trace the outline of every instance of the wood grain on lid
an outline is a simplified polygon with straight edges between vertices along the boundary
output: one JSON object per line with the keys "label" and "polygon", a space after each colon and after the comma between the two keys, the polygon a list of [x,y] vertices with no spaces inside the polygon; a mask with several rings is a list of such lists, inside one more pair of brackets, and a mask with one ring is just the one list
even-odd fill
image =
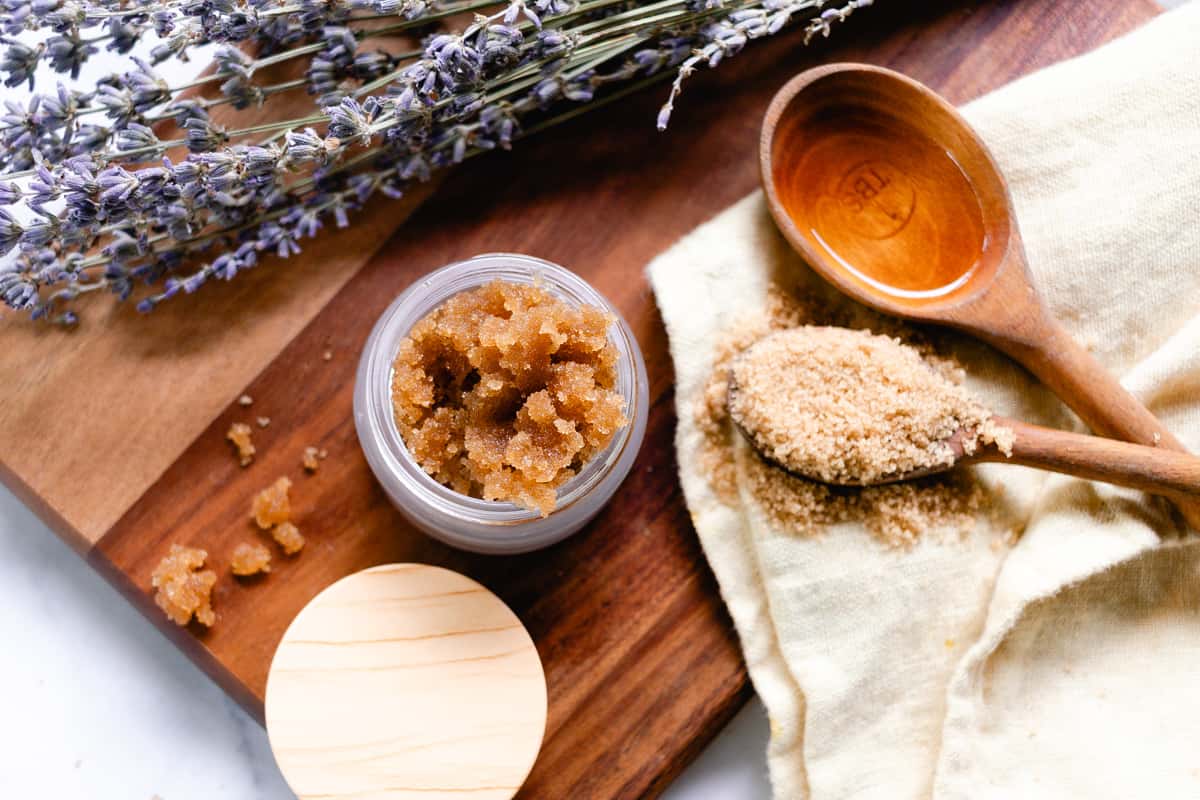
{"label": "wood grain on lid", "polygon": [[475,798],[506,800],[517,792],[534,763],[544,735],[547,712],[546,682],[535,645],[515,614],[497,597],[475,581],[447,569],[416,563],[379,566],[345,577],[323,591],[301,611],[286,632],[271,664],[266,693],[266,720],[271,746],[285,778],[301,800],[327,800]]}

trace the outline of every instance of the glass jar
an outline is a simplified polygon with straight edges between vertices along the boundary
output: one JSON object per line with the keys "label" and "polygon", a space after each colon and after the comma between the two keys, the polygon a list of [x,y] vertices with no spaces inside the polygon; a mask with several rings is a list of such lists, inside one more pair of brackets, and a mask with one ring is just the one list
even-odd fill
{"label": "glass jar", "polygon": [[[358,438],[372,471],[394,505],[419,529],[451,546],[486,554],[514,554],[532,551],[559,542],[582,528],[609,500],[630,470],[643,440],[648,414],[648,389],[646,371],[640,348],[628,324],[605,298],[577,275],[553,263],[524,255],[499,253],[482,255],[441,268],[412,284],[380,316],[366,344],[358,369],[354,397],[354,416]],[[615,390],[624,397],[630,423],[616,433],[607,448],[593,456],[571,480],[559,488],[556,509],[546,517],[508,502],[494,502],[473,498],[446,487],[427,474],[409,453],[393,420],[391,389],[393,363],[400,343],[413,325],[453,295],[499,279],[516,283],[538,283],[552,294],[570,303],[604,308],[615,317],[608,334],[619,352]]]}

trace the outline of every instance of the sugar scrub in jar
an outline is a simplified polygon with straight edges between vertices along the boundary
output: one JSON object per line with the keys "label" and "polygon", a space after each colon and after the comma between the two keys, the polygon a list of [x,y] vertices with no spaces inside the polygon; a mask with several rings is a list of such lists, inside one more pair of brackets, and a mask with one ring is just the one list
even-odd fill
{"label": "sugar scrub in jar", "polygon": [[354,398],[356,429],[370,466],[394,505],[424,532],[453,546],[484,553],[520,553],[548,546],[576,532],[606,504],[630,470],[644,435],[648,406],[646,370],[635,337],[614,307],[586,282],[562,267],[527,256],[493,253],[444,267],[412,285],[384,312],[368,340],[359,368]]}

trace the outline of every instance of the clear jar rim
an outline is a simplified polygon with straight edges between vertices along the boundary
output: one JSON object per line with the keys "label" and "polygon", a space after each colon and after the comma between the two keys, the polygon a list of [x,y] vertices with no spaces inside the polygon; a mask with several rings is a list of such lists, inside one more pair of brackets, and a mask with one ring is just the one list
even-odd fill
{"label": "clear jar rim", "polygon": [[[363,449],[378,476],[381,466],[407,489],[441,513],[480,524],[513,528],[551,518],[569,508],[596,488],[621,460],[622,455],[634,436],[635,414],[644,377],[640,376],[633,356],[638,347],[630,328],[617,309],[577,274],[545,260],[520,254],[490,253],[447,265],[414,282],[382,313],[365,346],[361,368],[367,385],[355,388],[365,402],[355,415],[367,414],[369,426],[380,435],[370,442],[362,441]],[[555,295],[574,303],[601,307],[614,316],[608,335],[622,354],[617,366],[616,388],[624,398],[630,419],[604,450],[594,455],[572,479],[559,488],[555,510],[548,517],[508,502],[487,501],[465,495],[439,483],[418,465],[403,441],[393,417],[391,391],[393,363],[401,340],[414,324],[451,296],[498,279],[524,283],[541,283]],[[507,536],[517,535],[517,530],[508,530]]]}

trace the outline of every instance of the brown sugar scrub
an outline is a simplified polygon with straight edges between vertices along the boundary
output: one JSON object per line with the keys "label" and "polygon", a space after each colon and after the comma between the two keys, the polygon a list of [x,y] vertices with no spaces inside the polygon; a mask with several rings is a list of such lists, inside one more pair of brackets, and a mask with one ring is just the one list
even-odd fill
{"label": "brown sugar scrub", "polygon": [[951,439],[969,456],[984,444],[994,444],[1010,455],[1013,431],[994,425],[991,413],[962,386],[931,366],[917,350],[892,337],[838,327],[804,325],[768,335],[750,346],[733,361],[728,399],[730,416],[759,452],[790,472],[828,483],[843,485],[872,485],[919,473],[928,473],[952,466],[957,458]]}
{"label": "brown sugar scrub", "polygon": [[306,541],[298,529],[290,520],[291,508],[289,492],[292,484],[289,478],[281,476],[271,485],[259,492],[252,502],[251,515],[258,527],[263,530],[270,530],[273,538],[279,545],[285,554],[289,556],[297,554],[304,546]]}
{"label": "brown sugar scrub", "polygon": [[231,559],[231,571],[234,576],[247,577],[270,572],[270,551],[264,545],[257,543],[239,543],[234,549]]}
{"label": "brown sugar scrub", "polygon": [[272,536],[286,555],[291,556],[297,554],[304,547],[306,540],[295,525],[288,520],[275,526],[272,531]]}
{"label": "brown sugar scrub", "polygon": [[287,477],[279,477],[275,482],[258,493],[253,500],[251,514],[259,528],[267,530],[278,524],[286,522],[290,519],[290,503],[289,492],[292,483]]}
{"label": "brown sugar scrub", "polygon": [[211,605],[211,594],[217,578],[213,571],[202,569],[208,554],[205,550],[172,544],[169,552],[154,569],[151,578],[152,585],[156,590],[154,601],[173,623],[185,627],[193,618],[209,628],[215,623],[215,614]]}
{"label": "brown sugar scrub", "polygon": [[624,399],[615,389],[618,351],[607,335],[613,319],[603,308],[567,303],[540,286],[497,281],[454,295],[419,321],[401,341],[393,366],[391,389],[393,418],[407,449],[425,472],[457,492],[490,501],[508,501],[548,516],[554,509],[558,487],[567,482],[628,423]]}
{"label": "brown sugar scrub", "polygon": [[245,467],[252,463],[257,450],[252,442],[252,429],[246,423],[233,423],[225,437],[235,446],[240,466]]}
{"label": "brown sugar scrub", "polygon": [[[693,419],[702,438],[697,461],[716,497],[730,506],[750,500],[773,526],[801,537],[818,537],[837,524],[858,524],[885,547],[908,548],[927,535],[964,535],[974,528],[979,514],[990,512],[990,497],[969,468],[901,483],[860,488],[832,486],[795,475],[761,458],[735,428],[728,405],[732,366],[742,353],[767,335],[809,324],[878,331],[897,338],[919,355],[929,368],[955,385],[963,381],[964,371],[955,360],[939,354],[919,333],[900,322],[854,304],[833,302],[810,291],[790,291],[773,284],[767,292],[765,311],[731,327],[717,344],[711,373],[694,406]],[[1012,543],[1017,531],[1005,531],[1005,543]]]}

